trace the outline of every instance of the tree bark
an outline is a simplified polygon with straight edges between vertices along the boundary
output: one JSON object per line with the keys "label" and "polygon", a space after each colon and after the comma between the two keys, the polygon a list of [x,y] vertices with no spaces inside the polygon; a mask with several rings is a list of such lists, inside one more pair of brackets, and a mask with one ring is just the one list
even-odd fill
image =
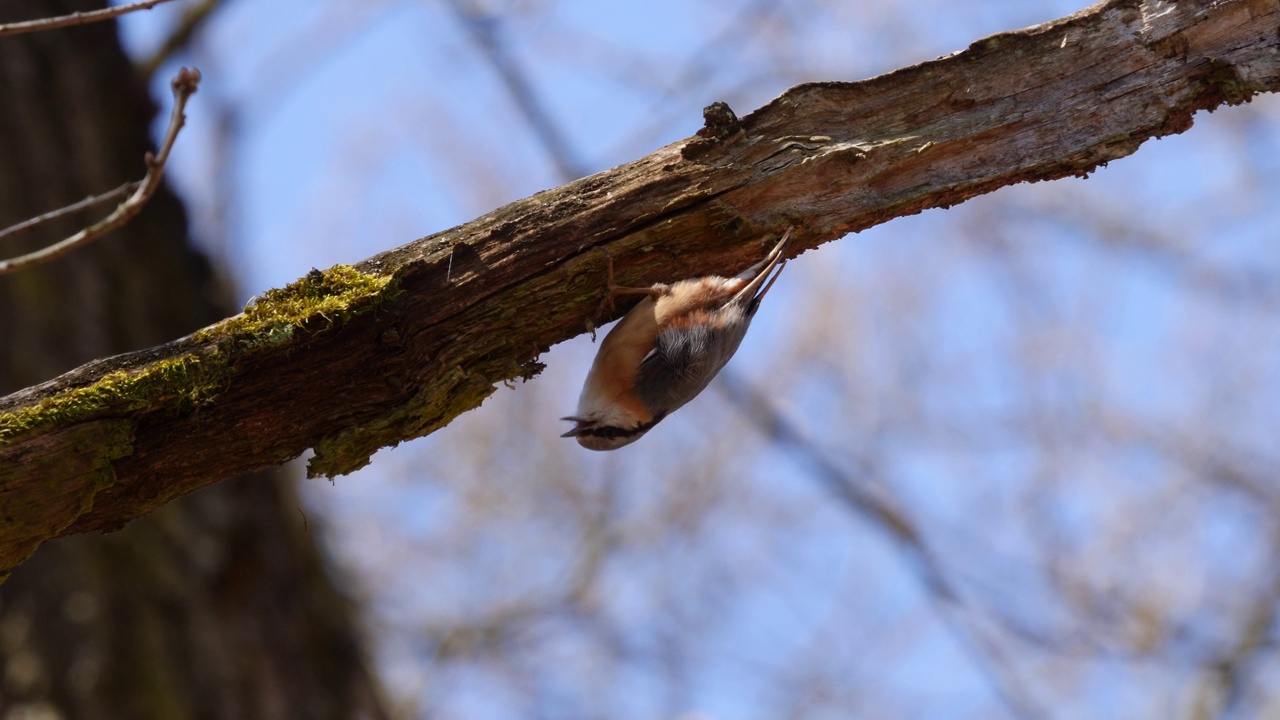
{"label": "tree bark", "polygon": [[726,107],[710,107],[703,132],[638,160],[516,202],[466,224],[349,266],[313,272],[286,288],[267,293],[244,313],[162,347],[91,363],[61,377],[0,400],[0,482],[6,490],[0,528],[0,568],[15,564],[48,536],[113,529],[179,496],[231,474],[272,466],[314,448],[309,473],[334,476],[360,468],[376,449],[432,432],[489,396],[496,383],[536,375],[540,351],[591,328],[604,290],[604,257],[593,246],[609,246],[623,284],[639,285],[708,273],[733,273],[759,259],[767,243],[788,226],[796,226],[792,254],[902,215],[951,205],[1010,184],[1078,175],[1133,152],[1148,139],[1187,130],[1196,111],[1240,102],[1280,86],[1280,5],[1274,0],[1227,0],[1217,3],[1110,0],[1064,19],[979,40],[962,52],[862,82],[801,84],[739,121]]}
{"label": "tree bark", "polygon": [[[379,693],[364,660],[350,605],[335,591],[285,474],[275,470],[229,481],[178,502],[113,536],[67,538],[46,545],[0,586],[0,717],[128,718],[206,718],[383,717]],[[0,391],[10,392],[100,356],[157,343],[214,321],[228,312],[206,259],[188,244],[185,211],[176,197],[163,187],[139,218],[120,231],[63,259],[0,280]],[[2,39],[0,49],[0,227],[142,176],[154,107],[141,78],[120,49],[113,22]],[[30,527],[13,501],[25,483],[44,483],[48,501],[57,504],[62,480],[9,456],[0,491],[4,528]],[[1,22],[93,9],[91,0],[5,2]],[[76,216],[6,242],[4,252],[15,255],[69,234],[87,220]],[[60,450],[74,455],[81,445]]]}

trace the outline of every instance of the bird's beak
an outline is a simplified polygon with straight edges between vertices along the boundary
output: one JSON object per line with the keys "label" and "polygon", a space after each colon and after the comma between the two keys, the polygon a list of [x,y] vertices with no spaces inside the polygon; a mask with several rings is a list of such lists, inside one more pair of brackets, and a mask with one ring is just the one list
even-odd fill
{"label": "bird's beak", "polygon": [[575,422],[578,425],[559,437],[565,438],[578,436],[584,431],[591,427],[588,420],[581,418],[569,416],[560,418],[563,421]]}

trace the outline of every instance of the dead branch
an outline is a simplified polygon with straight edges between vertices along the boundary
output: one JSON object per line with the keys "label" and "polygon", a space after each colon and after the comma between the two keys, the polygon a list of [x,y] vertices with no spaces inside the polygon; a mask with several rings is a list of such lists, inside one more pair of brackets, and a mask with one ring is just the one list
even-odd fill
{"label": "dead branch", "polygon": [[0,36],[51,30],[109,20],[139,10],[150,9],[156,5],[172,1],[170,0],[143,0],[133,3],[92,11],[76,12],[66,15],[4,24],[0,24]]}
{"label": "dead branch", "polygon": [[1079,175],[1134,152],[1145,140],[1190,129],[1194,113],[1280,88],[1280,7],[1272,0],[1227,0],[1211,4],[1111,0],[1061,20],[980,40],[962,52],[865,81],[800,85],[740,120],[722,106],[710,110],[704,131],[637,160],[505,206],[476,220],[370,258],[357,266],[314,271],[287,288],[268,292],[242,314],[166,345],[93,363],[0,400],[0,569],[14,566],[51,536],[116,528],[176,497],[234,474],[280,463],[314,447],[310,473],[333,475],[359,469],[378,448],[436,431],[492,393],[497,382],[538,373],[537,353],[605,319],[592,316],[604,291],[603,256],[590,248],[606,244],[619,267],[619,282],[633,286],[709,272],[731,273],[759,258],[762,239],[794,224],[793,253],[925,208],[946,207],[1010,184]]}
{"label": "dead branch", "polygon": [[0,230],[0,241],[53,220],[77,213],[95,206],[126,198],[141,185],[139,181],[125,183],[104,193],[86,198],[82,200],[63,207],[25,220]]}

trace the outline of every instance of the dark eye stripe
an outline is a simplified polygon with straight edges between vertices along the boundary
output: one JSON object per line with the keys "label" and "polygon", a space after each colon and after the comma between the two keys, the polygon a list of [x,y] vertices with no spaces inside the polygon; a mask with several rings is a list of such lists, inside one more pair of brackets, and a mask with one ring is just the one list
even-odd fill
{"label": "dark eye stripe", "polygon": [[648,431],[665,417],[665,413],[660,413],[650,421],[629,429],[616,426],[600,426],[579,432],[578,436],[587,436],[611,439],[635,437]]}

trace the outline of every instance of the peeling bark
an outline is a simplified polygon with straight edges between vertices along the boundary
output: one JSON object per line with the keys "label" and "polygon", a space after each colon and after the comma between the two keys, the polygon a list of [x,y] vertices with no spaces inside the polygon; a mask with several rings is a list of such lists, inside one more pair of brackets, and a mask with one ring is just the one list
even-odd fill
{"label": "peeling bark", "polygon": [[[359,469],[376,449],[433,432],[492,393],[496,382],[536,375],[540,351],[589,329],[604,288],[603,256],[590,248],[606,244],[618,264],[620,284],[639,285],[712,272],[730,273],[758,259],[766,243],[791,224],[796,227],[791,254],[927,207],[949,207],[1008,184],[1080,175],[1133,152],[1146,140],[1190,129],[1194,113],[1280,88],[1280,4],[1273,0],[1227,0],[1213,3],[1112,0],[1058,21],[978,40],[962,52],[861,82],[801,84],[735,123],[726,108],[709,109],[707,130],[632,162],[513,203],[471,222],[370,258],[354,267],[314,273],[265,297],[245,313],[165,346],[95,362],[0,401],[0,569],[18,563],[44,539],[68,533],[113,530],[174,498],[236,473],[272,466],[315,448],[310,473],[336,475]],[[127,447],[67,443],[79,424],[126,422]],[[78,504],[42,494],[42,487],[77,485],[66,496],[92,499]],[[6,516],[23,507],[22,531]],[[47,459],[67,452],[82,455],[74,462]]]}

